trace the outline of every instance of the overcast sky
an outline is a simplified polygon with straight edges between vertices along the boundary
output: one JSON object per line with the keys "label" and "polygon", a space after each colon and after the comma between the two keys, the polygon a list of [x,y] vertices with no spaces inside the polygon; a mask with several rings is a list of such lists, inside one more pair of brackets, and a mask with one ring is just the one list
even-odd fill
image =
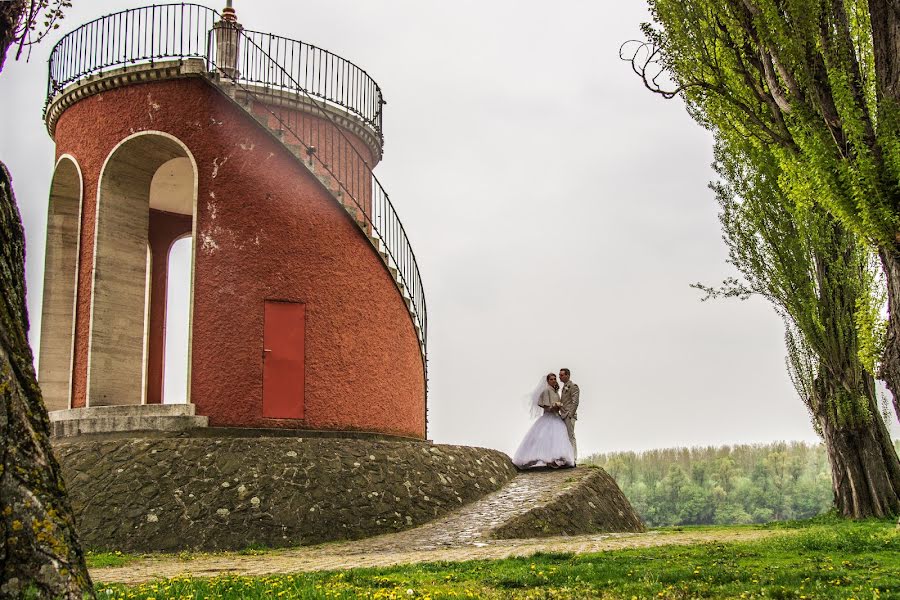
{"label": "overcast sky", "polygon": [[[428,304],[430,385],[429,436],[438,442],[486,446],[512,453],[530,423],[523,399],[544,372],[568,366],[582,391],[577,433],[580,453],[679,446],[817,439],[785,372],[782,323],[764,300],[702,302],[690,282],[715,283],[730,275],[709,182],[712,137],[690,119],[679,100],[667,101],[648,93],[617,54],[621,42],[639,36],[639,24],[647,18],[644,2],[481,0],[387,0],[308,2],[234,0],[239,19],[246,28],[279,34],[323,47],[360,65],[382,86],[385,96],[385,159],[376,169],[408,232],[421,269]],[[33,50],[30,64],[9,59],[0,79],[0,155],[12,172],[27,237],[27,279],[32,345],[38,348],[47,200],[55,150],[40,118],[46,87],[46,60],[55,40],[77,25],[107,13],[140,5],[134,1],[75,0],[58,33]]]}

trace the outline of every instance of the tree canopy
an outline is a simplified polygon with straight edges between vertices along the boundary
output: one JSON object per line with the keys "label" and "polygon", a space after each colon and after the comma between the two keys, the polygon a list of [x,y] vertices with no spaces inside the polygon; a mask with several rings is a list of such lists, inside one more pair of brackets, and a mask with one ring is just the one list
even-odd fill
{"label": "tree canopy", "polygon": [[832,500],[829,463],[823,445],[793,442],[758,445],[658,449],[642,452],[619,452],[595,454],[586,459],[588,463],[601,466],[612,475],[643,520],[650,526],[759,523],[789,519],[806,519],[828,511]]}
{"label": "tree canopy", "polygon": [[900,416],[900,258],[900,3],[888,0],[649,0],[653,22],[642,26],[647,41],[623,45],[623,53],[648,88],[667,97],[682,96],[691,115],[702,125],[731,140],[742,139],[748,146],[771,155],[778,172],[778,188],[798,207],[821,206],[857,236],[878,249],[887,278],[890,319],[882,372],[894,396],[895,411]]}

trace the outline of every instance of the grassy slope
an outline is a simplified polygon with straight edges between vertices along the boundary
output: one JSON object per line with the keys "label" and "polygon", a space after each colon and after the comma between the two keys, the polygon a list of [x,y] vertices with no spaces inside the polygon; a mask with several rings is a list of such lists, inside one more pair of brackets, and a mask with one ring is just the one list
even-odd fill
{"label": "grassy slope", "polygon": [[613,551],[594,554],[539,554],[529,558],[458,563],[433,563],[383,569],[366,569],[256,578],[224,576],[209,580],[181,578],[135,587],[97,585],[100,598],[221,598],[225,599],[282,598],[679,598],[697,597],[766,598],[900,598],[900,531],[892,521],[847,522],[826,517],[810,521],[769,526],[784,531],[785,535],[743,544],[710,544]]}

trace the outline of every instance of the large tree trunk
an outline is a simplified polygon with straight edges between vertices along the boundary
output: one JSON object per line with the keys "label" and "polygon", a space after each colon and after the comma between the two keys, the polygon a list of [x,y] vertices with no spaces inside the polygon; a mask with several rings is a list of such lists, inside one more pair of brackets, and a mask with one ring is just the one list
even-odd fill
{"label": "large tree trunk", "polygon": [[868,408],[859,407],[859,400],[847,400],[847,388],[830,379],[829,375],[822,372],[817,381],[822,398],[811,405],[814,417],[820,427],[831,467],[835,507],[842,516],[853,518],[884,517],[900,515],[900,461],[891,441],[889,432],[879,413],[874,391],[874,380],[870,378],[852,393],[868,400]]}
{"label": "large tree trunk", "polygon": [[33,356],[27,338],[28,321],[25,300],[24,261],[24,235],[8,171],[0,161],[0,598],[28,597],[78,599],[93,595],[91,582],[76,534],[73,517],[58,464],[51,448],[49,422],[33,367]]}
{"label": "large tree trunk", "polygon": [[885,348],[879,375],[879,379],[883,380],[891,393],[896,417],[900,422],[900,249],[896,248],[879,248],[879,254],[882,264],[887,286],[889,315]]}

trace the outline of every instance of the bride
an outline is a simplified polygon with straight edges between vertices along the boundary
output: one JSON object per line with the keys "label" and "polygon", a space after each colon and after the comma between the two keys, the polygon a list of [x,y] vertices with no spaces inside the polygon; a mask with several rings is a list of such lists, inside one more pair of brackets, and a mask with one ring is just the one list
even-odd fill
{"label": "bride", "polygon": [[513,463],[521,469],[537,467],[575,467],[573,448],[569,440],[566,425],[558,413],[560,406],[559,387],[555,373],[548,373],[531,395],[531,415],[538,418],[526,434],[514,456]]}

